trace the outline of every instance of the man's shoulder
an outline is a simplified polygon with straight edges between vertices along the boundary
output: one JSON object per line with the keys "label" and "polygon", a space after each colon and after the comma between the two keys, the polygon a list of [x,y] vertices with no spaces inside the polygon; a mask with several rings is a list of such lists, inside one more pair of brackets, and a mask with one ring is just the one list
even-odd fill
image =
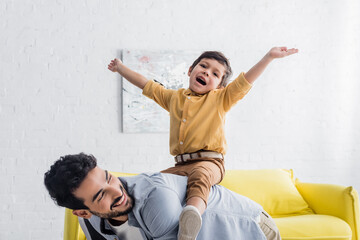
{"label": "man's shoulder", "polygon": [[148,181],[154,181],[162,179],[164,180],[177,179],[187,178],[186,176],[182,176],[173,174],[158,172],[145,172],[137,175],[129,176],[122,176],[118,177],[122,180],[129,181],[143,181],[141,180]]}
{"label": "man's shoulder", "polygon": [[168,186],[181,185],[186,184],[187,180],[187,176],[181,176],[172,174],[157,172],[153,173],[142,173],[138,175],[137,174],[137,179],[133,179],[139,183],[144,183],[142,184],[148,183],[152,185],[153,186]]}
{"label": "man's shoulder", "polygon": [[177,175],[158,172],[153,173],[142,173],[138,175],[129,177],[120,177],[120,180],[125,183],[128,189],[129,193],[137,195],[141,192],[141,195],[148,194],[156,188],[162,188],[179,189],[186,188],[187,181],[187,177]]}
{"label": "man's shoulder", "polygon": [[182,176],[173,174],[157,172],[153,173],[142,173],[141,175],[147,176],[155,182],[158,182],[156,181],[160,180],[160,182],[165,182],[165,183],[169,181],[179,180],[183,179],[186,180],[187,178],[186,176]]}

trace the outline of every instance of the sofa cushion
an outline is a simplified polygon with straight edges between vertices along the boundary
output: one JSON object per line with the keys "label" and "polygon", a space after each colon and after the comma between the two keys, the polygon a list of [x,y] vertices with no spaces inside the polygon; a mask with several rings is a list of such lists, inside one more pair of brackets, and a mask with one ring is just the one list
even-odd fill
{"label": "sofa cushion", "polygon": [[227,170],[224,179],[220,184],[235,192],[248,197],[263,206],[264,210],[268,212],[272,216],[288,216],[292,215],[313,213],[296,188],[292,170],[276,169],[266,169],[262,170]]}
{"label": "sofa cushion", "polygon": [[332,216],[327,215],[311,214],[306,215],[288,217],[274,218],[276,224],[279,229],[281,236],[283,240],[299,240],[303,239],[310,240],[320,240],[324,239],[339,240],[351,240],[352,236],[352,232],[350,226],[346,222],[339,218]]}

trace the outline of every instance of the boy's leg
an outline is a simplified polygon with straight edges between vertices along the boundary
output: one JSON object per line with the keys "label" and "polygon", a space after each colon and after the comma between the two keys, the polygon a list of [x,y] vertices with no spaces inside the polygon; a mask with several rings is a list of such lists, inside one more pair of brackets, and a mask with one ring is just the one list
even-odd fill
{"label": "boy's leg", "polygon": [[179,219],[179,225],[178,240],[195,240],[200,230],[202,222],[201,215],[205,211],[211,186],[212,186],[218,183],[222,180],[224,173],[224,168],[221,160],[217,160],[213,159],[205,160],[199,161],[192,161],[188,163],[175,166],[161,172],[166,173],[170,173],[188,176],[187,195],[187,205],[182,212]]}
{"label": "boy's leg", "polygon": [[198,197],[194,196],[196,197],[192,197],[188,199],[186,203],[188,204],[186,205],[190,205],[196,207],[201,215],[203,214],[206,208],[206,204],[202,198]]}
{"label": "boy's leg", "polygon": [[195,164],[191,164],[189,167],[188,172],[187,199],[187,203],[191,202],[194,198],[198,198],[202,199],[204,203],[206,208],[209,195],[211,187],[212,186],[219,183],[222,179],[224,174],[224,168],[220,164],[220,163],[216,161],[201,161]]}
{"label": "boy's leg", "polygon": [[203,159],[195,160],[195,159],[183,164],[179,164],[174,167],[161,171],[163,173],[169,173],[178,175],[187,176],[188,178],[187,192],[187,196],[186,201],[191,201],[191,198],[198,198],[202,199],[205,204],[206,209],[207,202],[211,187],[212,186],[219,183],[223,179],[224,174],[223,159]]}

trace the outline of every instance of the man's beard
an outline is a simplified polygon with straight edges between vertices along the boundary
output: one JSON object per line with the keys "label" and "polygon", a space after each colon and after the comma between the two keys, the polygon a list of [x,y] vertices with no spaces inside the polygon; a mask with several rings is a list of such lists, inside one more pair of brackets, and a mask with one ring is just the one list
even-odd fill
{"label": "man's beard", "polygon": [[128,207],[123,211],[117,211],[117,210],[109,212],[110,213],[100,213],[93,211],[89,210],[91,213],[99,217],[106,219],[110,219],[114,218],[128,215],[132,210],[133,209],[133,205],[134,201],[132,197],[128,195],[128,198],[126,204],[124,204]]}

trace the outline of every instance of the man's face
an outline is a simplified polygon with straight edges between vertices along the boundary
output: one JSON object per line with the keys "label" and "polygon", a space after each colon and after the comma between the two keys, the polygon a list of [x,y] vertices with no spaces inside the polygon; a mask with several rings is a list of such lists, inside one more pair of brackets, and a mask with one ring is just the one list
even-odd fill
{"label": "man's face", "polygon": [[219,85],[225,73],[225,67],[220,63],[214,59],[203,58],[192,70],[190,67],[188,74],[190,78],[190,84],[189,88],[193,91],[199,94],[204,94],[219,87]]}
{"label": "man's face", "polygon": [[115,219],[121,221],[127,220],[127,215],[131,210],[133,206],[133,200],[129,196],[123,187],[119,179],[106,171],[103,170],[98,167],[96,167],[90,171],[85,178],[78,188],[73,192],[74,196],[80,199],[84,199],[84,204],[89,208],[89,212],[100,217],[109,219],[110,218]]}

